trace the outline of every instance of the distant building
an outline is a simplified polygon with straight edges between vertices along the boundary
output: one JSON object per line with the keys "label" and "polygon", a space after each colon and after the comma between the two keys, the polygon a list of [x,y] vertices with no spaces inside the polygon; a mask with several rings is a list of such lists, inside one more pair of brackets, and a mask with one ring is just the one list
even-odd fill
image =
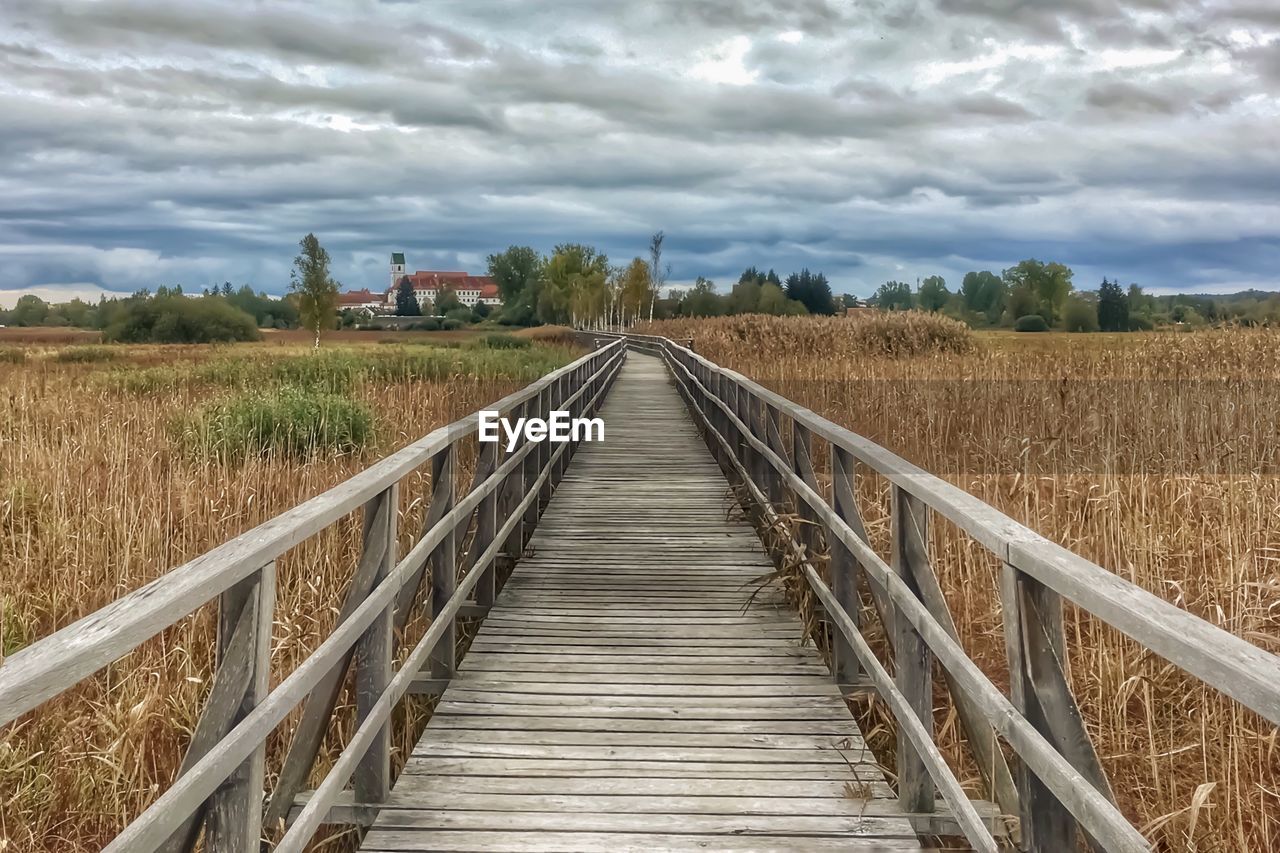
{"label": "distant building", "polygon": [[401,281],[408,279],[420,306],[424,306],[429,302],[434,304],[445,289],[452,290],[462,305],[469,307],[482,303],[498,307],[502,302],[498,285],[488,276],[475,276],[463,271],[418,271],[411,274],[405,273],[404,253],[392,253],[391,268],[392,284],[386,295],[385,304],[390,313],[395,311],[396,291]]}
{"label": "distant building", "polygon": [[338,294],[338,310],[366,310],[370,312],[379,312],[383,310],[386,304],[383,295],[367,289],[352,291]]}
{"label": "distant building", "polygon": [[406,273],[405,257],[403,253],[393,253],[391,257],[390,276],[390,288],[394,289],[402,278]]}

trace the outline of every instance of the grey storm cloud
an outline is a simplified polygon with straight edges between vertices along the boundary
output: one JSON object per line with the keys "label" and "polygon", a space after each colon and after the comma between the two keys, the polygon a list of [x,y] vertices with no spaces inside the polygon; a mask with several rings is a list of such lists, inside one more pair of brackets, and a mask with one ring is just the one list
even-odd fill
{"label": "grey storm cloud", "polygon": [[841,291],[867,294],[884,280],[1003,267],[1030,256],[1065,261],[1088,287],[1104,274],[1167,289],[1273,286],[1280,249],[1280,156],[1273,152],[1280,113],[1280,12],[1256,0],[882,0],[869,4],[814,0],[660,0],[642,5],[582,0],[551,4],[311,0],[248,4],[222,0],[12,0],[0,6],[0,291],[74,284],[121,290],[176,283],[197,287],[228,280],[280,292],[299,237],[313,230],[331,250],[338,278],[350,287],[382,286],[389,252],[407,251],[412,266],[482,269],[487,254],[514,243],[593,242],[618,263],[643,252],[649,233],[664,228],[676,282],[705,275],[725,286],[746,266],[823,269]]}

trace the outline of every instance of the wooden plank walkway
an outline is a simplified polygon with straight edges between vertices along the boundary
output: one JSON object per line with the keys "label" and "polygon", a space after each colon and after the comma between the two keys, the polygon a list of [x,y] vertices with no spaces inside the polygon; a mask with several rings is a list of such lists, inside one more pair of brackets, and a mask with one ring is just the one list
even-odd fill
{"label": "wooden plank walkway", "polygon": [[521,560],[480,630],[362,847],[367,851],[486,850],[919,850],[910,822],[904,818],[818,654],[799,644],[801,624],[775,593],[752,583],[773,569],[750,525],[727,519],[727,484],[696,431],[661,362],[632,352],[601,413],[606,423],[606,441],[580,447]]}

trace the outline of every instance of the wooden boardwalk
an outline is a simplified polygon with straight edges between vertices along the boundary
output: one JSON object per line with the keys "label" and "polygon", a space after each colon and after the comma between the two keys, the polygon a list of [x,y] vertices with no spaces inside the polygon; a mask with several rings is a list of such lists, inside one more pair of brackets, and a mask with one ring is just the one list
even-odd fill
{"label": "wooden boardwalk", "polygon": [[[367,825],[363,849],[385,853],[433,850],[919,850],[917,835],[963,838],[980,853],[1058,853],[1087,844],[1110,853],[1149,853],[1150,843],[1119,808],[1063,663],[1072,651],[1063,604],[1127,637],[1270,724],[1280,726],[1280,657],[1199,618],[1040,535],[965,491],[670,339],[632,334],[594,343],[590,352],[488,406],[508,417],[604,416],[604,443],[482,443],[471,486],[458,491],[459,450],[477,437],[478,412],[443,425],[334,486],[0,660],[0,727],[13,725],[203,608],[217,608],[217,664],[178,776],[105,847],[107,853],[255,853],[286,824],[273,853],[307,853],[323,824]],[[359,516],[360,551],[334,628],[291,672],[272,674],[277,566],[295,547]],[[821,659],[801,642],[801,623],[763,579],[773,568],[750,524],[728,518],[737,498],[763,523],[792,534],[778,548],[821,555],[796,566],[832,635],[834,667],[843,681],[871,689],[894,720],[896,792],[892,794]],[[942,591],[949,558],[931,547],[930,525],[941,521],[998,562],[1008,682],[998,687],[967,654]],[[442,690],[436,712],[393,788],[391,724],[407,694]],[[867,477],[888,491],[887,557],[868,538],[857,486]],[[319,775],[316,761],[345,712],[339,699],[352,683],[357,726]],[[936,741],[941,717],[960,741],[981,779],[957,777]],[[452,666],[457,620],[488,612],[459,668]],[[426,501],[421,532],[404,551],[397,506]],[[399,630],[420,606],[433,617],[411,647]],[[430,494],[403,494],[410,478],[430,468]],[[499,558],[524,553],[499,592]],[[267,741],[283,733],[289,744],[278,766]],[[863,634],[870,618],[887,641],[873,649]],[[744,491],[731,501],[721,463]]]}
{"label": "wooden boardwalk", "polygon": [[749,523],[727,519],[727,485],[658,359],[632,352],[602,410],[607,440],[582,446],[569,466],[522,559],[477,634],[362,848],[368,851],[483,850],[673,850],[920,849],[910,823],[904,819],[826,667],[811,646],[800,645],[801,624],[771,587],[757,588],[773,567]]}

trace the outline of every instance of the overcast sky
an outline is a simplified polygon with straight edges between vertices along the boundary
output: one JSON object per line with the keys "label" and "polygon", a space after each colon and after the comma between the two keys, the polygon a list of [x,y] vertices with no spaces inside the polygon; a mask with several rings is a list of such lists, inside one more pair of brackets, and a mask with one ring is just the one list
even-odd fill
{"label": "overcast sky", "polygon": [[954,289],[966,269],[1001,269],[1029,256],[1073,266],[1078,287],[1094,288],[1103,274],[1166,291],[1275,288],[1280,267],[1280,4],[1274,0],[867,0],[863,2],[690,0],[556,3],[183,0],[0,0],[0,290],[67,285],[125,290],[179,283],[192,290],[225,280],[282,293],[299,237],[313,230],[333,254],[335,276],[347,287],[386,287],[389,252],[406,251],[410,269],[483,269],[485,255],[511,244],[593,243],[619,263],[644,252],[650,233],[665,229],[673,282],[704,275],[727,287],[745,266],[825,270],[836,291],[868,295],[884,280],[943,274]]}

